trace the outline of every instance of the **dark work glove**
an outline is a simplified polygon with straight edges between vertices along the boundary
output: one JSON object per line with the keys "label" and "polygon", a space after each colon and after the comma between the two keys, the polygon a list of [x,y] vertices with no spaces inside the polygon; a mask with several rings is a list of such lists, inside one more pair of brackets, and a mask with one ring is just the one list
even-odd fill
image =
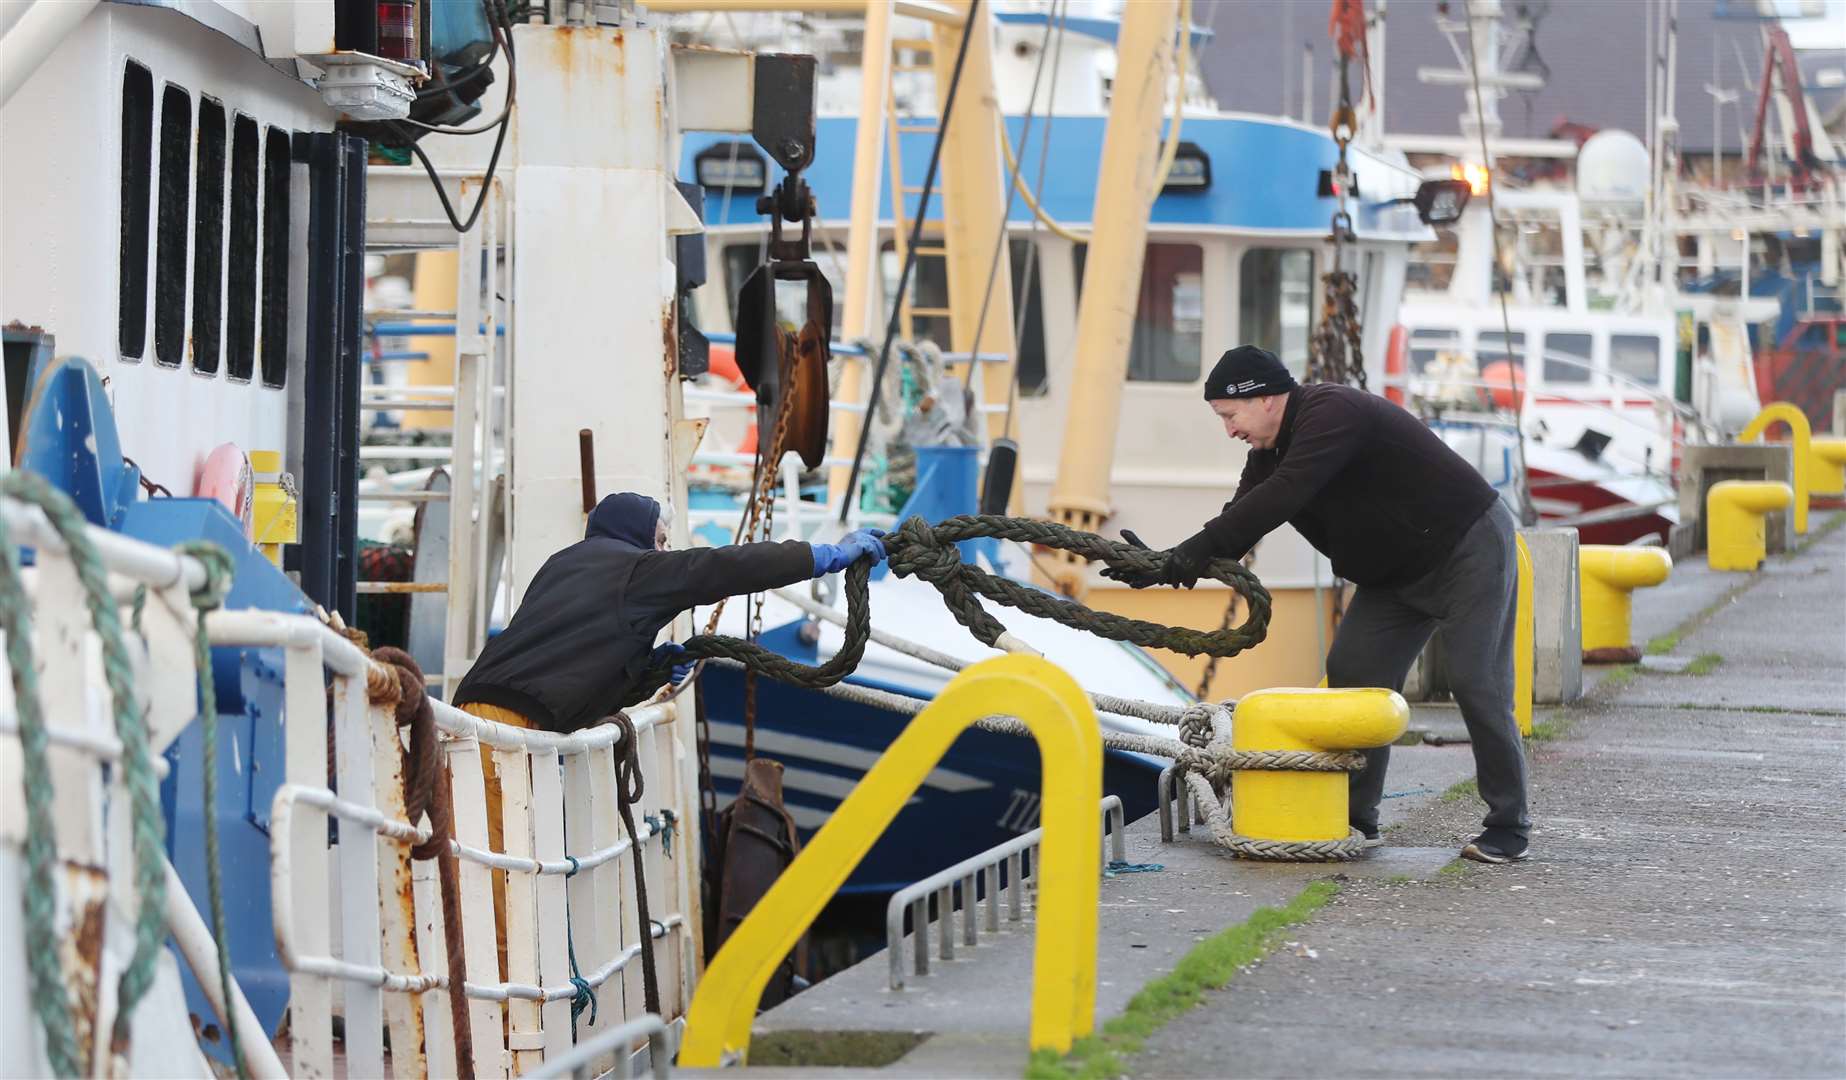
{"label": "dark work glove", "polygon": [[[1109,566],[1100,571],[1103,577],[1120,582],[1136,589],[1140,589],[1163,583],[1162,576],[1159,572],[1125,568],[1120,568]],[[1150,550],[1133,531],[1124,529],[1121,533],[1123,539],[1133,547],[1143,550]]]}
{"label": "dark work glove", "polygon": [[[684,646],[676,642],[668,641],[654,648],[650,654],[648,667],[653,668],[665,663],[672,663],[676,669],[681,666],[686,654]],[[684,663],[689,664],[690,660]]]}
{"label": "dark work glove", "polygon": [[1209,557],[1190,541],[1167,550],[1166,559],[1159,576],[1160,583],[1178,587],[1193,588],[1206,571],[1209,563]]}

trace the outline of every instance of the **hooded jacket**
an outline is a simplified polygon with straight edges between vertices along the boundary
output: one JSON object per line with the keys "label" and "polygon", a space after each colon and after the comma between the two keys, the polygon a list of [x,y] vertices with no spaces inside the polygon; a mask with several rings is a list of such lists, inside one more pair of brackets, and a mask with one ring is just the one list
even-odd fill
{"label": "hooded jacket", "polygon": [[735,595],[789,585],[812,578],[814,566],[810,544],[794,541],[658,552],[653,543],[661,508],[653,499],[631,492],[605,497],[589,517],[585,539],[553,555],[537,572],[507,627],[491,639],[454,694],[454,704],[485,703],[518,712],[540,728],[561,733],[592,725],[652,687],[636,687],[660,631],[685,609]]}
{"label": "hooded jacket", "polygon": [[1236,492],[1219,515],[1179,547],[1192,559],[1241,558],[1265,535],[1287,522],[1331,561],[1334,574],[1361,586],[1402,586],[1423,576],[1444,562],[1467,530],[1498,498],[1479,473],[1411,413],[1384,398],[1338,384],[1312,384],[1291,389],[1274,448],[1250,451]]}

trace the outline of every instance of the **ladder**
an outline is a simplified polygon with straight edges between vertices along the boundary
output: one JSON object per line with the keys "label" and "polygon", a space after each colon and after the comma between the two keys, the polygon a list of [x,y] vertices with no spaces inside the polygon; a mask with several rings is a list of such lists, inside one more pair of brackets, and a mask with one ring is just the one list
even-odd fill
{"label": "ladder", "polygon": [[[431,664],[433,650],[416,649],[430,687],[446,693],[464,674],[483,645],[501,561],[510,543],[510,522],[505,511],[508,410],[503,374],[511,359],[504,327],[511,311],[490,299],[507,291],[507,270],[499,254],[509,205],[497,181],[471,231],[458,235],[443,221],[430,221],[414,235],[404,236],[404,218],[387,209],[380,212],[392,228],[378,248],[387,252],[456,250],[457,273],[453,310],[368,310],[365,315],[367,339],[455,335],[453,385],[380,386],[366,379],[358,405],[362,414],[428,412],[449,414],[448,446],[361,446],[362,463],[447,459],[448,489],[403,490],[394,488],[362,490],[358,499],[368,504],[447,504],[449,519],[446,571],[441,581],[359,580],[358,595],[410,595],[414,627],[418,595],[441,595],[444,613],[440,665]],[[389,166],[371,166],[371,181],[386,188],[385,204],[392,204],[396,189],[428,184],[420,172]],[[368,367],[391,355],[377,349],[366,350]],[[418,319],[422,325],[389,326]]]}
{"label": "ladder", "polygon": [[[920,38],[893,38],[890,83],[886,97],[886,125],[893,224],[893,247],[899,267],[907,259],[916,222],[911,208],[922,196],[923,184],[908,182],[901,152],[902,135],[919,134],[934,138],[940,130],[936,115],[900,114],[896,103],[899,73],[933,73],[934,42]],[[926,260],[930,260],[928,278],[941,283],[946,295],[948,248],[943,220],[939,217],[923,219],[922,243],[916,249],[917,263],[905,292],[896,298],[902,341],[917,342],[919,321],[923,321],[924,337],[932,338],[946,349],[950,344],[951,313],[945,294],[929,306],[917,303],[920,285],[926,276]],[[942,204],[943,183],[940,171],[930,200],[939,215]]]}

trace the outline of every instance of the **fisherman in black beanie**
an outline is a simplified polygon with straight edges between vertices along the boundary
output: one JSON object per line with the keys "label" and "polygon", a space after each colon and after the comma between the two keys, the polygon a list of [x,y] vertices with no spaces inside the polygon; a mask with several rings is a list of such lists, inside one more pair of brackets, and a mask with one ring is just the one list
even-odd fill
{"label": "fisherman in black beanie", "polygon": [[[1526,858],[1528,829],[1524,752],[1512,708],[1516,523],[1507,507],[1474,469],[1413,415],[1382,397],[1339,384],[1300,385],[1273,352],[1246,344],[1224,353],[1205,383],[1204,397],[1231,437],[1251,447],[1233,499],[1196,534],[1170,550],[1160,572],[1104,569],[1104,575],[1139,589],[1158,584],[1193,586],[1214,559],[1241,559],[1266,534],[1288,523],[1331,561],[1334,574],[1358,586],[1325,660],[1329,687],[1402,687],[1410,667],[1434,632],[1442,630],[1454,694],[1471,735],[1481,795],[1488,805],[1483,831],[1461,854],[1493,864]],[[1353,827],[1375,843],[1388,747],[1367,752],[1368,767],[1352,775],[1350,810]]]}

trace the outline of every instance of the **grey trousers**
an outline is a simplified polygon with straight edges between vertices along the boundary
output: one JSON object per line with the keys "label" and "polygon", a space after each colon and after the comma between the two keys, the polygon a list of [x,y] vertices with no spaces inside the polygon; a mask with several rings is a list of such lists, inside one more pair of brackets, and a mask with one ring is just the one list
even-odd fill
{"label": "grey trousers", "polygon": [[[1505,504],[1497,502],[1465,533],[1445,563],[1415,582],[1395,587],[1359,587],[1339,626],[1326,661],[1329,687],[1386,687],[1400,691],[1413,662],[1434,633],[1441,632],[1451,688],[1471,738],[1480,795],[1489,808],[1482,824],[1528,833],[1525,751],[1513,712],[1513,658],[1516,575],[1515,522]],[[1389,753],[1389,747],[1366,751],[1368,768],[1351,775],[1350,814],[1354,827],[1375,831]]]}

